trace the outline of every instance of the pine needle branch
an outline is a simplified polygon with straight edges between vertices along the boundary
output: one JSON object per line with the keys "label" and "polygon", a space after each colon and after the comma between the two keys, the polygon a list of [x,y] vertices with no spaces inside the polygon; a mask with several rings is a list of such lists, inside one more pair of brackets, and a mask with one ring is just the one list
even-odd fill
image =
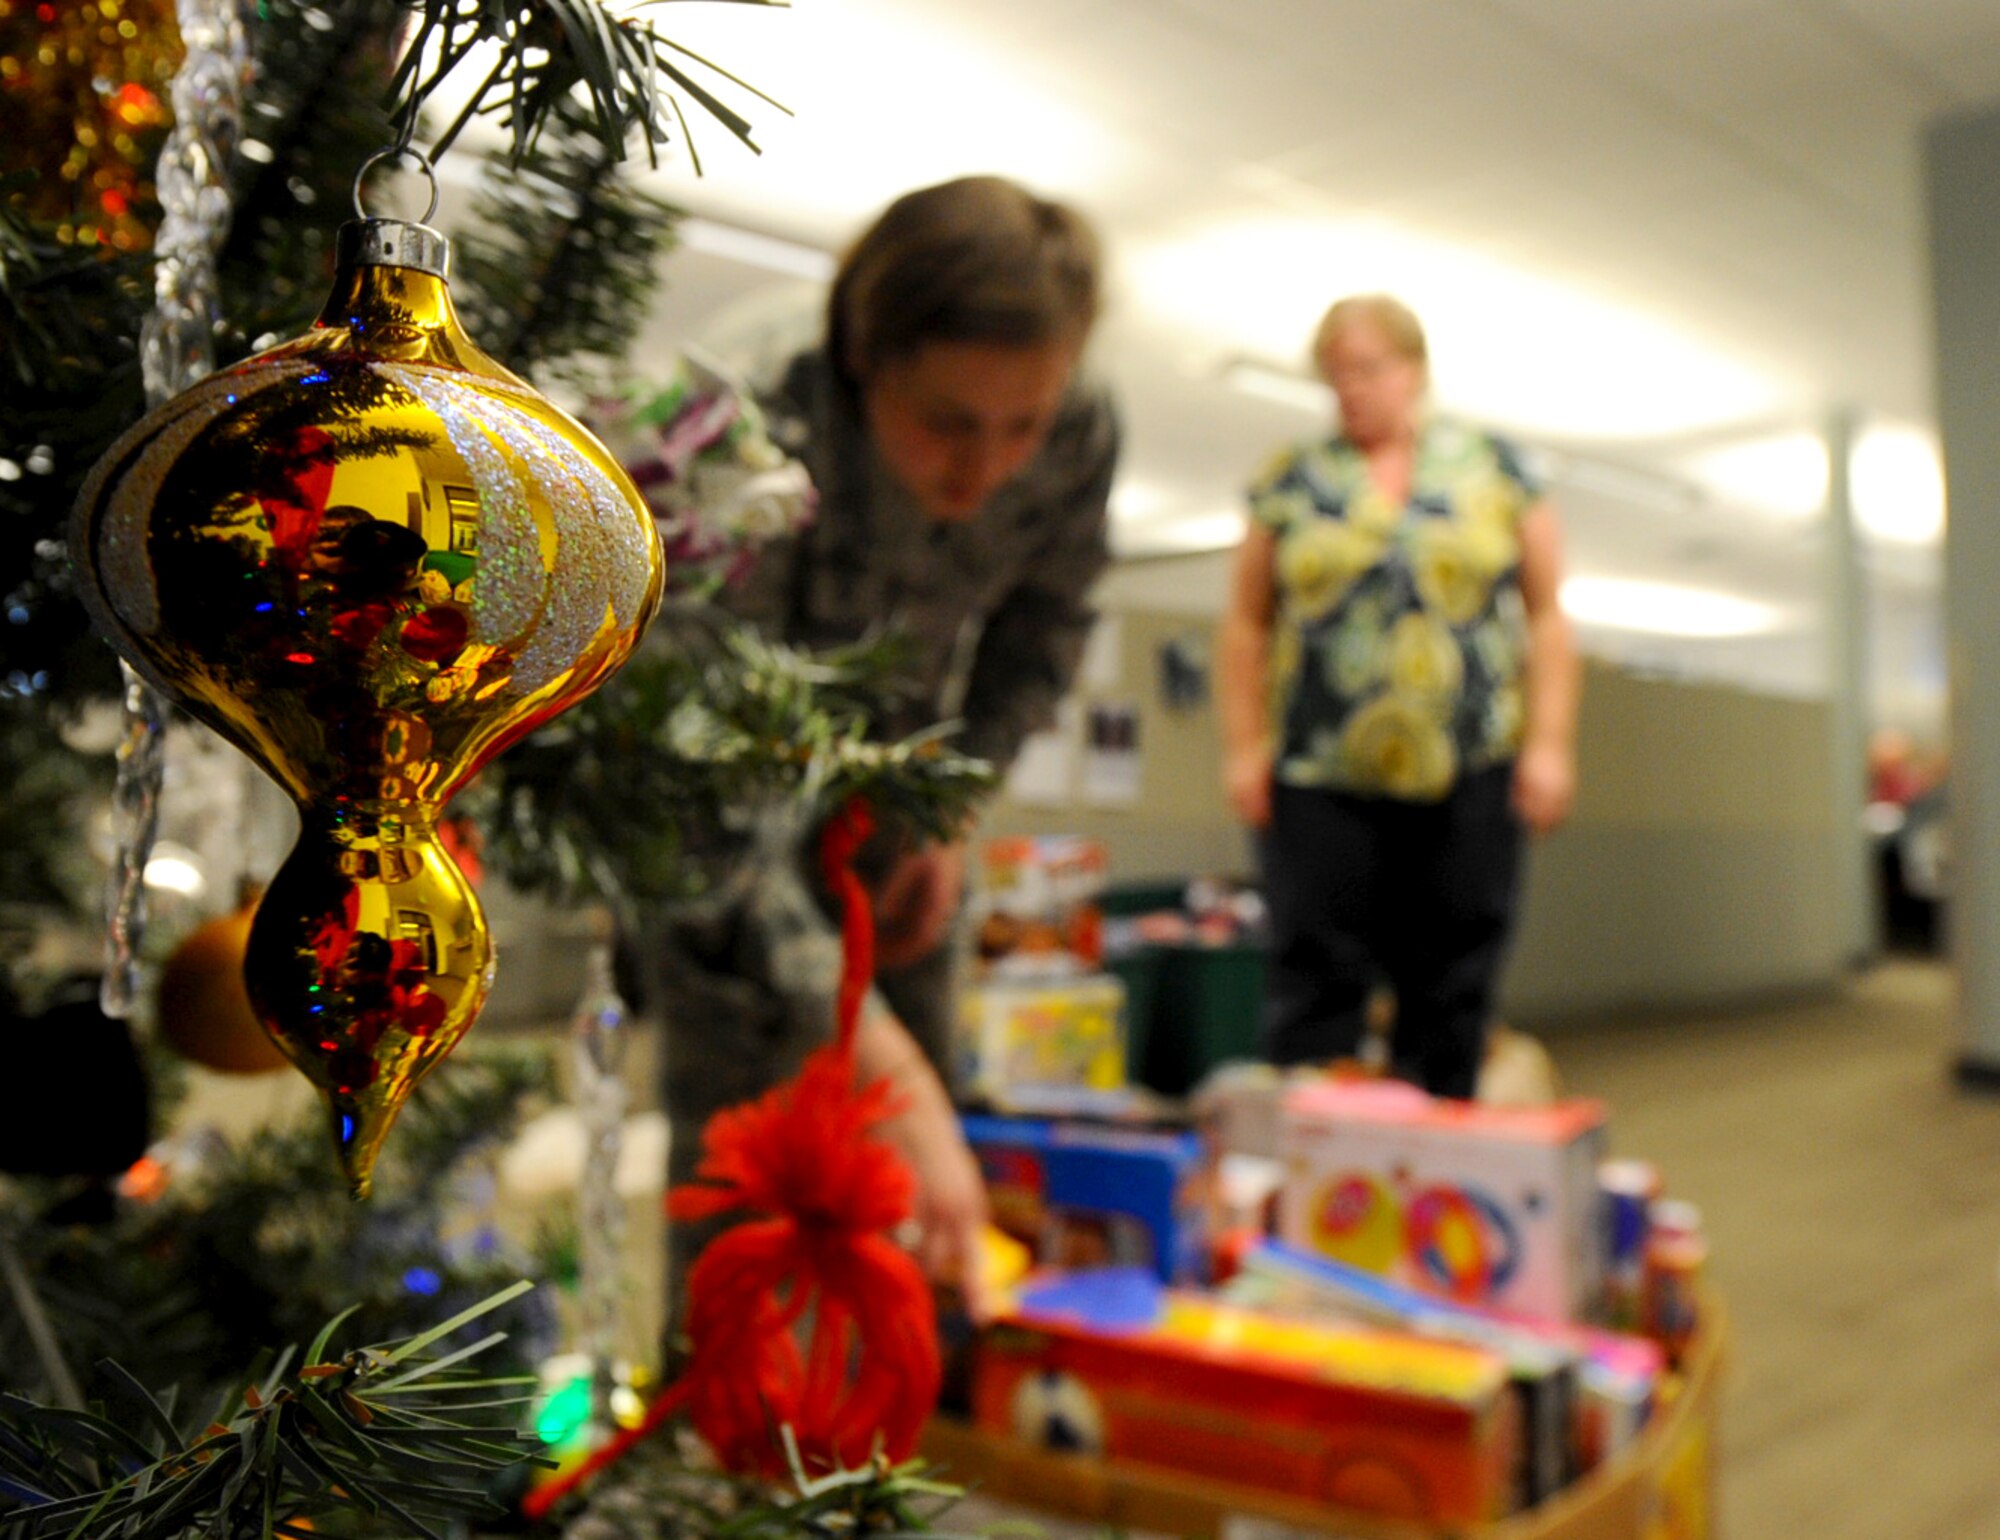
{"label": "pine needle branch", "polygon": [[719,615],[682,611],[661,618],[647,648],[592,697],[496,761],[485,789],[489,860],[517,887],[567,897],[586,895],[652,905],[692,898],[741,852],[743,818],[747,809],[802,802],[808,814],[829,812],[852,795],[866,795],[887,822],[934,837],[946,837],[993,782],[991,767],[950,747],[948,726],[894,742],[876,741],[871,730],[891,713],[908,648],[887,636],[816,654],[775,643]]}
{"label": "pine needle branch", "polygon": [[[325,1161],[325,1130],[318,1114],[207,1155],[199,1171],[182,1170],[156,1200],[121,1204],[106,1223],[58,1225],[37,1218],[51,1196],[41,1184],[18,1184],[0,1198],[0,1236],[18,1252],[65,1357],[79,1367],[112,1357],[155,1388],[176,1387],[186,1402],[215,1410],[225,1388],[218,1379],[265,1342],[312,1342],[323,1321],[356,1300],[381,1331],[403,1333],[481,1301],[502,1284],[540,1265],[484,1230],[476,1209],[446,1225],[448,1206],[482,1190],[483,1148],[504,1142],[553,1088],[549,1053],[487,1044],[460,1052],[449,1075],[430,1076],[417,1088],[379,1173],[377,1202],[354,1205]],[[514,1301],[488,1320],[513,1334],[507,1349],[488,1354],[486,1375],[524,1371],[554,1340],[550,1303],[538,1294]],[[57,1391],[13,1308],[0,1297],[0,1386],[45,1400]],[[323,1341],[306,1350],[315,1361],[326,1351]]]}
{"label": "pine needle branch", "polygon": [[962,1488],[938,1479],[936,1469],[917,1459],[898,1466],[878,1457],[853,1468],[816,1474],[797,1467],[789,1484],[748,1480],[690,1462],[670,1439],[658,1439],[600,1478],[583,1500],[558,1513],[570,1519],[562,1532],[575,1540],[836,1540],[923,1535],[949,1540],[952,1532],[939,1526],[964,1493]]}
{"label": "pine needle branch", "polygon": [[593,134],[582,107],[571,102],[554,114],[544,135],[517,168],[503,156],[491,157],[474,203],[474,227],[455,238],[455,291],[469,327],[492,355],[524,375],[575,375],[626,352],[656,288],[660,258],[671,248],[679,211],[636,187],[621,163]]}
{"label": "pine needle branch", "polygon": [[[455,1523],[500,1511],[486,1487],[492,1471],[514,1463],[542,1463],[518,1428],[521,1402],[474,1401],[465,1382],[433,1377],[420,1394],[406,1387],[413,1372],[446,1359],[464,1360],[497,1343],[499,1336],[433,1360],[423,1349],[443,1332],[462,1327],[519,1295],[520,1285],[409,1341],[330,1354],[330,1341],[341,1322],[332,1322],[303,1362],[274,1372],[258,1389],[254,1371],[221,1415],[200,1428],[181,1428],[165,1405],[114,1364],[101,1369],[131,1411],[129,1423],[115,1420],[103,1410],[71,1411],[0,1396],[0,1540],[47,1540],[77,1534],[133,1540],[180,1540],[197,1535],[248,1536],[306,1532],[331,1515],[360,1513],[391,1518],[410,1533],[440,1540]],[[393,1384],[405,1392],[392,1398],[375,1394]]]}
{"label": "pine needle branch", "polygon": [[[760,90],[658,32],[650,21],[615,13],[603,0],[402,0],[421,16],[414,45],[392,79],[400,144],[411,143],[422,108],[477,47],[498,47],[499,61],[432,149],[433,158],[447,148],[473,116],[497,108],[508,135],[510,161],[523,164],[556,114],[579,96],[587,102],[586,121],[609,157],[621,160],[636,133],[651,160],[675,138],[679,96],[685,95],[753,152],[752,123],[718,96],[716,89],[674,60],[678,54],[718,82],[779,106]],[[774,7],[782,0],[735,0]]]}

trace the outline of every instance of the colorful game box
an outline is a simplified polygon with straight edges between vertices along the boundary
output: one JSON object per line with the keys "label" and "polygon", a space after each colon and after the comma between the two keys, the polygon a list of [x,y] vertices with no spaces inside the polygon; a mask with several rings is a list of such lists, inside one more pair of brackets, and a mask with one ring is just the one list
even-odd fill
{"label": "colorful game box", "polygon": [[1076,836],[1052,835],[988,839],[981,851],[981,880],[973,899],[977,949],[982,971],[993,976],[1048,977],[1098,971],[1104,959],[1104,923],[1097,901],[1106,884],[1109,857],[1102,841]]}
{"label": "colorful game box", "polygon": [[962,1084],[976,1096],[1004,1103],[1010,1092],[1066,1087],[1112,1092],[1125,1085],[1124,988],[1117,979],[1103,974],[1037,983],[991,980],[971,985],[963,996],[961,1018]]}
{"label": "colorful game box", "polygon": [[1161,1286],[1148,1272],[1119,1269],[1031,1281],[1012,1313],[982,1335],[974,1362],[973,1405],[976,1425],[1047,1447],[1137,1461],[1359,1511],[1436,1524],[1474,1523],[1498,1516],[1505,1503],[1514,1437],[1502,1361],[1484,1350],[1365,1328],[1346,1329],[1274,1316]]}
{"label": "colorful game box", "polygon": [[1667,1365],[1660,1346],[1643,1338],[1583,1325],[1522,1319],[1404,1287],[1378,1275],[1272,1240],[1248,1252],[1227,1296],[1286,1314],[1368,1323],[1480,1346],[1498,1353],[1508,1365],[1523,1435],[1515,1481],[1521,1506],[1538,1503],[1635,1437],[1647,1420]]}
{"label": "colorful game box", "polygon": [[1206,1182],[1210,1169],[1203,1144],[1194,1134],[974,1115],[962,1119],[966,1137],[980,1163],[997,1227],[1024,1243],[1046,1264],[1070,1268],[1126,1265],[1145,1268],[1164,1282],[1202,1282],[1206,1271]]}
{"label": "colorful game box", "polygon": [[1602,1151],[1606,1109],[1596,1101],[1574,1100],[1546,1107],[1494,1107],[1430,1097],[1404,1083],[1328,1081],[1293,1088],[1284,1094],[1285,1187],[1280,1199],[1280,1234],[1288,1243],[1446,1298],[1532,1317],[1566,1321],[1586,1318],[1602,1299],[1604,1260],[1596,1170]]}

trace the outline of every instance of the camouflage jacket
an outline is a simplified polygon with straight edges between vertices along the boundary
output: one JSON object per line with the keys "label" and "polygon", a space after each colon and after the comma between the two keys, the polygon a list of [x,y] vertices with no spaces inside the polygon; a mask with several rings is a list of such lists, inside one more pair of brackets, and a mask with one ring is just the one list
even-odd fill
{"label": "camouflage jacket", "polygon": [[904,718],[883,724],[884,736],[899,737],[945,720],[962,720],[961,747],[1006,769],[1028,733],[1047,726],[1074,673],[1094,618],[1086,596],[1108,563],[1106,509],[1119,441],[1118,423],[1104,394],[1086,387],[1071,390],[1040,453],[974,517],[959,524],[928,519],[875,459],[853,392],[837,379],[821,351],[795,357],[775,388],[759,395],[775,442],[805,463],[819,492],[818,517],[805,530],[766,546],[744,584],[722,595],[722,605],[776,638],[812,648],[851,642],[880,629],[903,632],[915,642],[915,686]]}

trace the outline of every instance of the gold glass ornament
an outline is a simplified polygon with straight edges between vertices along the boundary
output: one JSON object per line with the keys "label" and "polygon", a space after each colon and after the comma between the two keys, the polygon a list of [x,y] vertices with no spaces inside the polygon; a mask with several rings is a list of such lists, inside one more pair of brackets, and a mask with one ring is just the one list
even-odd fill
{"label": "gold glass ornament", "polygon": [[494,953],[475,893],[435,836],[440,809],[494,755],[601,684],[627,657],[658,604],[663,571],[656,531],[637,489],[586,429],[477,349],[459,326],[445,281],[447,243],[423,224],[366,219],[343,228],[333,293],[311,332],[209,377],[152,413],[107,452],[80,494],[70,545],[87,603],[115,646],[170,697],[246,752],[299,803],[303,831],[256,913],[245,968],[250,999],[267,1030],[327,1099],[340,1158],[356,1196],[365,1196],[377,1150],[410,1088],[470,1027],[491,982]]}

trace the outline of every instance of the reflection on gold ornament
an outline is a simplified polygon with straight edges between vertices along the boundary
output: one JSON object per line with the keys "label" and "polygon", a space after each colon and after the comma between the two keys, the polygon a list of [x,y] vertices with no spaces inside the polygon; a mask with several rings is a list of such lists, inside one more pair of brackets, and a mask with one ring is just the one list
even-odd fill
{"label": "reflection on gold ornament", "polygon": [[186,936],[168,956],[162,968],[158,988],[157,1030],[162,1041],[186,1060],[226,1074],[260,1074],[284,1068],[288,1060],[253,1012],[244,982],[244,959],[257,902],[252,892],[237,910],[204,923]]}
{"label": "reflection on gold ornament", "polygon": [[259,908],[245,964],[250,997],[266,1028],[327,1098],[342,1164],[360,1197],[384,1135],[412,1086],[469,1028],[491,983],[493,950],[477,897],[435,834],[441,806],[501,749],[588,694],[626,659],[660,600],[659,541],[638,490],[583,427],[480,352],[460,328],[444,280],[444,238],[422,225],[370,219],[344,228],[334,291],[312,332],[209,377],[152,413],[108,451],[79,496],[70,543],[87,602],[113,644],[179,704],[246,752],[299,802],[303,831]]}

